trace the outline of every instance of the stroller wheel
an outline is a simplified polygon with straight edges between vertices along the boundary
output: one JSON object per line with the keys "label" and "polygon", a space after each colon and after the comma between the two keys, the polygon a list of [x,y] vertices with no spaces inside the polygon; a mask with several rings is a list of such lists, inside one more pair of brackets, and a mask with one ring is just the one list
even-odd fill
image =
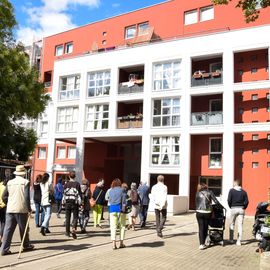
{"label": "stroller wheel", "polygon": [[224,241],[220,241],[219,244],[224,247]]}
{"label": "stroller wheel", "polygon": [[209,247],[211,244],[210,237],[208,234],[205,241],[205,245]]}

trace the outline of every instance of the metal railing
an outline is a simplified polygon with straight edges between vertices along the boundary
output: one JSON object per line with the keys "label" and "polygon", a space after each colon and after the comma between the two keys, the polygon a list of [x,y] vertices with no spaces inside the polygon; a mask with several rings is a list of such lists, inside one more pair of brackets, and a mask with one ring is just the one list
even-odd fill
{"label": "metal railing", "polygon": [[191,116],[191,125],[216,125],[223,124],[223,112],[199,112],[197,113],[192,113]]}
{"label": "metal railing", "polygon": [[219,76],[215,77],[209,75],[209,77],[204,77],[196,78],[192,77],[191,84],[192,87],[197,86],[206,86],[211,85],[222,84],[223,82],[222,72]]}
{"label": "metal railing", "polygon": [[142,118],[138,118],[140,119],[134,117],[134,119],[124,119],[121,117],[120,116],[117,120],[117,128],[120,129],[138,128],[142,128],[143,121]]}

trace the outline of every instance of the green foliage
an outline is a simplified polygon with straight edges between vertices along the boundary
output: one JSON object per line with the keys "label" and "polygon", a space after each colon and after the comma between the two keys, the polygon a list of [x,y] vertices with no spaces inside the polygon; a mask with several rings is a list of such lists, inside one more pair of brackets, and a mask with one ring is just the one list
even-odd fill
{"label": "green foliage", "polygon": [[[237,3],[236,7],[241,8],[243,12],[245,19],[245,20],[247,23],[252,22],[258,19],[260,12],[260,11],[257,7],[257,5],[260,5],[261,8],[266,8],[270,6],[270,0],[239,0]],[[217,5],[228,4],[233,0],[212,0],[213,3]]]}
{"label": "green foliage", "polygon": [[26,161],[33,151],[37,142],[37,136],[33,130],[25,129],[19,124],[24,119],[37,119],[40,114],[44,111],[49,98],[45,93],[44,86],[38,79],[38,74],[36,70],[30,66],[28,57],[24,51],[24,47],[20,44],[15,44],[12,32],[16,24],[13,12],[13,6],[6,0],[0,0],[0,88],[0,158],[16,159]]}

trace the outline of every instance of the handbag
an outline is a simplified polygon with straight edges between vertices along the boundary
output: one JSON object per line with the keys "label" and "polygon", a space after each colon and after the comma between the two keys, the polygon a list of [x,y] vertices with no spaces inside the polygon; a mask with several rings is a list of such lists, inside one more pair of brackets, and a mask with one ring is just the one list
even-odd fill
{"label": "handbag", "polygon": [[207,196],[202,192],[200,193],[209,201],[210,205],[211,215],[211,219],[214,219],[215,218],[215,214],[213,210],[213,208],[211,202],[211,200],[207,197],[209,196]]}
{"label": "handbag", "polygon": [[89,201],[91,207],[93,208],[96,204],[96,202],[100,196],[102,192],[102,190],[101,190],[98,195],[96,199],[95,199],[92,197]]}

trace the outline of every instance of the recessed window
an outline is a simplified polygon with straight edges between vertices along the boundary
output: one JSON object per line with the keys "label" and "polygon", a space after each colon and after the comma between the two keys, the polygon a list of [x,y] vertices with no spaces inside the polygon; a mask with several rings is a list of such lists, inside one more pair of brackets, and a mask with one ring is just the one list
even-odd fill
{"label": "recessed window", "polygon": [[66,157],[66,147],[58,147],[57,150],[57,159],[65,159]]}
{"label": "recessed window", "polygon": [[102,45],[106,45],[106,40],[102,40]]}
{"label": "recessed window", "polygon": [[60,84],[59,99],[62,100],[68,100],[77,99],[79,98],[80,90],[80,75],[73,75],[71,76],[61,77],[60,80]]}
{"label": "recessed window", "polygon": [[151,159],[152,157],[151,164],[154,165],[179,165],[180,161],[180,137],[178,136],[168,137],[170,136],[166,136],[158,137],[156,136],[152,138],[152,146]]}
{"label": "recessed window", "polygon": [[254,102],[254,100],[258,100],[258,94],[252,94],[251,98]]}
{"label": "recessed window", "polygon": [[43,138],[47,138],[48,136],[48,121],[41,121],[40,128],[40,137]]}
{"label": "recessed window", "polygon": [[125,39],[127,39],[134,38],[136,35],[136,25],[131,26],[127,27],[125,29]]}
{"label": "recessed window", "polygon": [[269,72],[269,67],[266,67],[265,70],[267,72]]}
{"label": "recessed window", "polygon": [[253,148],[252,150],[252,154],[258,154],[259,153],[259,149],[257,148]]}
{"label": "recessed window", "polygon": [[255,9],[257,10],[262,8],[261,2],[258,0],[256,0],[256,4]]}
{"label": "recessed window", "polygon": [[253,142],[254,141],[259,140],[259,135],[257,134],[253,134],[252,137]]}
{"label": "recessed window", "polygon": [[270,107],[266,108],[266,111],[269,112],[270,112]]}
{"label": "recessed window", "polygon": [[200,10],[200,22],[206,21],[214,19],[214,8],[213,6],[210,6],[202,8]]}
{"label": "recessed window", "polygon": [[41,159],[46,159],[46,147],[38,147],[38,158]]}
{"label": "recessed window", "polygon": [[88,94],[87,92],[88,97],[98,96],[109,95],[110,92],[111,74],[109,70],[105,70],[107,71],[101,71],[93,72],[89,73],[88,78]]}
{"label": "recessed window", "polygon": [[146,22],[138,24],[138,36],[139,36],[143,35],[148,34],[149,24],[148,22]]}
{"label": "recessed window", "polygon": [[55,51],[55,55],[58,56],[63,55],[64,48],[63,45],[58,45],[57,47],[56,45]]}
{"label": "recessed window", "polygon": [[167,90],[180,88],[180,84],[181,78],[180,79],[181,67],[181,61],[174,61],[170,62],[167,62],[154,64],[153,71],[153,75],[154,79],[153,84],[154,82],[154,90],[158,91],[159,90]]}
{"label": "recessed window", "polygon": [[243,70],[238,70],[238,73],[241,77],[243,74]]}
{"label": "recessed window", "polygon": [[76,147],[74,146],[68,146],[68,159],[75,159],[76,157]]}
{"label": "recessed window", "polygon": [[107,36],[107,32],[105,30],[102,34],[103,36]]}
{"label": "recessed window", "polygon": [[267,149],[267,154],[270,154],[270,148]]}
{"label": "recessed window", "polygon": [[198,13],[197,9],[195,10],[188,11],[184,13],[184,24],[187,25],[193,24],[198,22]]}
{"label": "recessed window", "polygon": [[252,74],[257,73],[257,68],[251,68],[251,72]]}
{"label": "recessed window", "polygon": [[267,140],[270,140],[270,134],[267,134]]}
{"label": "recessed window", "polygon": [[267,162],[267,168],[270,168],[270,162]]}
{"label": "recessed window", "polygon": [[57,129],[56,127],[57,132],[74,132],[78,130],[78,111],[79,111],[78,107],[59,107],[57,111]]}
{"label": "recessed window", "polygon": [[107,129],[108,129],[109,121],[109,105],[107,104],[97,104],[99,105],[95,105],[87,106],[86,113],[86,131],[100,130]]}
{"label": "recessed window", "polygon": [[209,138],[209,167],[212,168],[219,168],[221,167],[222,155],[222,139],[220,138]]}
{"label": "recessed window", "polygon": [[170,126],[180,126],[180,98],[163,98],[165,99],[158,100],[154,100],[153,105],[153,127]]}
{"label": "recessed window", "polygon": [[71,41],[69,44],[68,42],[65,46],[66,48],[65,49],[65,53],[68,54],[73,52],[73,44]]}
{"label": "recessed window", "polygon": [[252,162],[252,168],[258,168],[259,166],[259,162]]}
{"label": "recessed window", "polygon": [[270,99],[270,94],[268,92],[266,95],[267,100],[268,99]]}
{"label": "recessed window", "polygon": [[208,187],[214,194],[216,197],[221,196],[222,184],[222,178],[220,177],[200,177],[200,183],[205,183]]}
{"label": "recessed window", "polygon": [[253,107],[252,109],[252,113],[257,113],[258,111],[258,107]]}

